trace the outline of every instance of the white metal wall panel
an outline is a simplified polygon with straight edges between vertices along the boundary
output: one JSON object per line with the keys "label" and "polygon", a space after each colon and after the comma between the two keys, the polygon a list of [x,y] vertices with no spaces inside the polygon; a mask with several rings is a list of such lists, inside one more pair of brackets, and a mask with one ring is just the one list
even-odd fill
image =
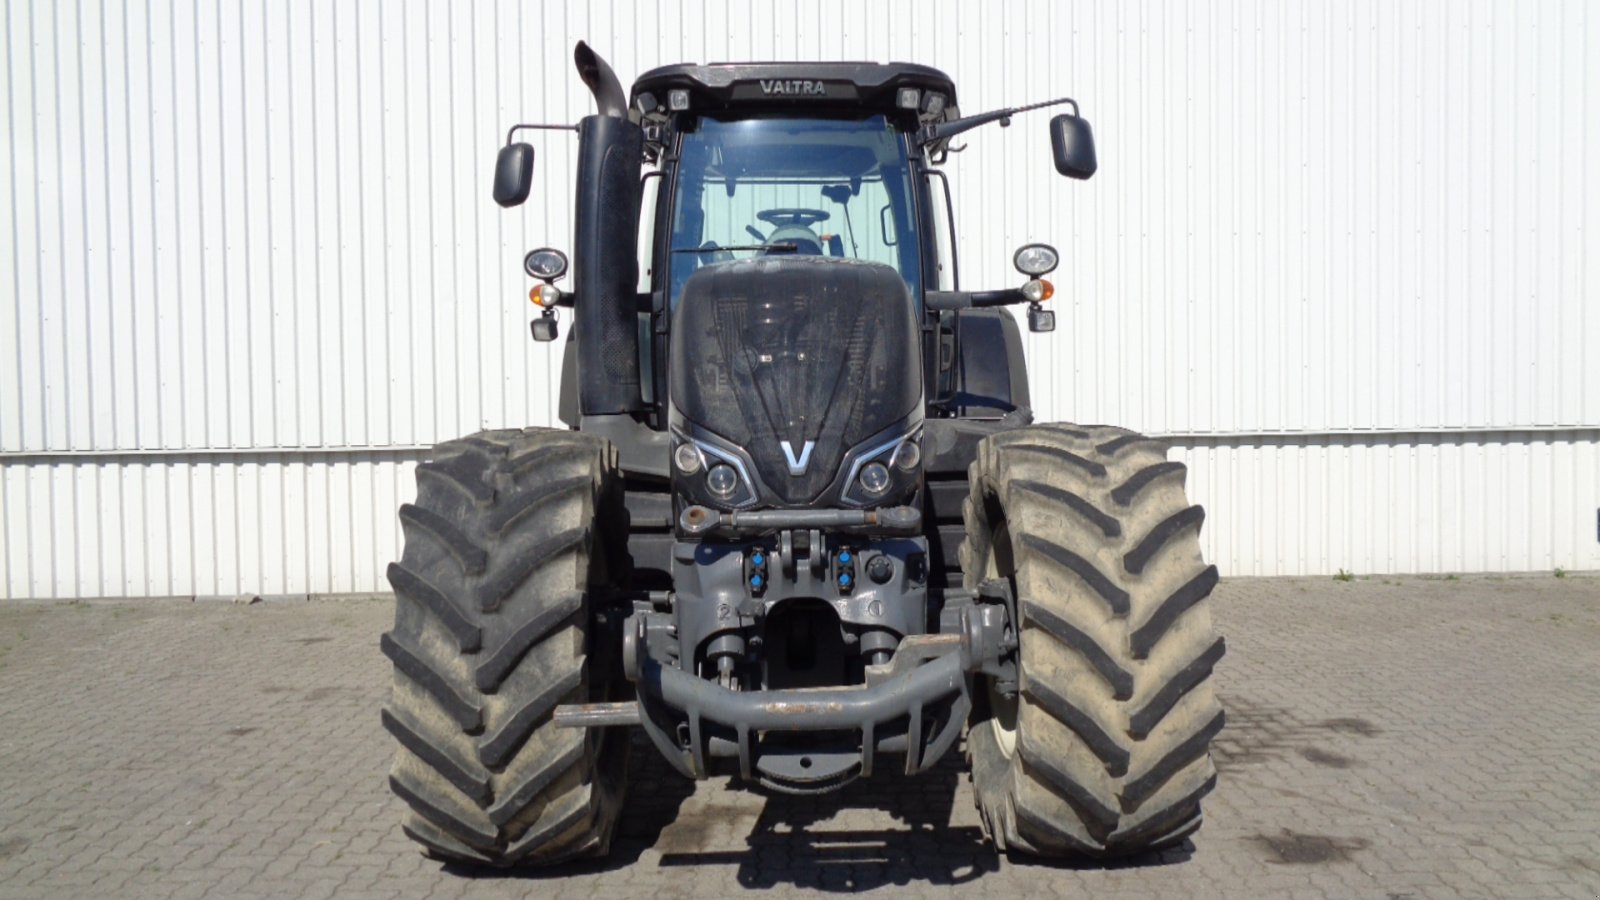
{"label": "white metal wall panel", "polygon": [[1542,571],[1600,568],[1600,509],[1600,440],[1572,441],[1535,433],[1511,436],[1454,435],[1440,441],[1391,436],[1346,439],[1315,447],[1273,442],[1240,446],[1191,446],[1175,448],[1174,456],[1187,462],[1190,498],[1207,506],[1202,542],[1207,558],[1231,576],[1409,572]]}
{"label": "white metal wall panel", "polygon": [[393,559],[401,536],[392,509],[414,496],[413,463],[390,453],[270,455],[235,453],[194,461],[176,457],[90,457],[82,460],[9,464],[0,470],[0,490],[4,490],[4,554],[0,558],[0,581],[9,597],[220,596],[366,592],[380,589],[387,564]]}
{"label": "white metal wall panel", "polygon": [[569,245],[574,141],[542,134],[533,203],[505,213],[486,199],[492,155],[512,121],[575,121],[591,105],[569,62],[573,41],[588,38],[625,78],[660,63],[741,59],[901,59],[933,63],[954,75],[966,112],[1072,94],[1095,125],[1102,170],[1082,185],[1053,175],[1042,112],[970,134],[951,162],[966,286],[1011,284],[1010,251],[1030,239],[1059,245],[1058,333],[1026,338],[1041,418],[1113,422],[1177,437],[1209,516],[1207,547],[1230,572],[1241,573],[1598,568],[1600,321],[1593,261],[1600,251],[1600,10],[1585,2],[1148,3],[780,3],[270,2],[236,0],[7,0],[4,9],[0,228],[0,506],[4,597],[375,590],[397,543],[393,513],[421,447],[480,427],[551,422],[560,350],[529,342],[520,254],[531,245]]}
{"label": "white metal wall panel", "polygon": [[[385,589],[384,568],[397,554],[400,536],[393,510],[414,495],[412,463],[387,454],[312,454],[279,457],[232,454],[196,461],[108,457],[6,465],[0,472],[6,542],[0,558],[0,582],[9,597],[217,596],[360,592]],[[1570,442],[1529,435],[1527,440],[1481,442],[1463,435],[1442,443],[1409,443],[1402,439],[1312,447],[1278,445],[1177,447],[1174,455],[1188,463],[1190,495],[1209,510],[1202,541],[1207,558],[1231,575],[1538,570],[1600,568],[1594,549],[1598,527],[1594,498],[1600,489],[1600,441]]]}

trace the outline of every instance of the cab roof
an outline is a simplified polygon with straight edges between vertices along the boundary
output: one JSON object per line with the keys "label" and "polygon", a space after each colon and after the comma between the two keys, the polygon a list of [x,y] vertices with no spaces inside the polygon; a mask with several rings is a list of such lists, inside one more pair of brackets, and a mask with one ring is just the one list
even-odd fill
{"label": "cab roof", "polygon": [[[938,69],[911,63],[831,62],[749,62],[744,63],[680,64],[656,68],[639,76],[632,88],[629,106],[641,113],[666,112],[670,90],[687,89],[690,93],[690,111],[819,107],[898,110],[901,88],[917,88],[924,118],[953,117],[957,99],[951,78]],[[937,111],[930,111],[927,104],[933,94],[944,97]]]}

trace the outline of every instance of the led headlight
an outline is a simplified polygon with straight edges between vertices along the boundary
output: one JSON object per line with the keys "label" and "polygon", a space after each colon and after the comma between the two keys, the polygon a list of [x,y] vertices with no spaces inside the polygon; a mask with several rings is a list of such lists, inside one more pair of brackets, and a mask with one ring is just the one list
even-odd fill
{"label": "led headlight", "polygon": [[882,462],[872,461],[862,467],[859,477],[860,484],[867,493],[874,496],[881,495],[888,490],[892,482],[889,470]]}
{"label": "led headlight", "polygon": [[739,482],[737,473],[732,466],[725,464],[717,464],[710,469],[706,476],[706,483],[711,492],[720,498],[725,499],[732,496],[738,488]]}
{"label": "led headlight", "polygon": [[920,463],[921,459],[920,445],[914,440],[908,440],[901,443],[896,449],[891,460],[892,464],[903,471],[910,472],[915,470]]}
{"label": "led headlight", "polygon": [[1056,249],[1046,244],[1037,243],[1025,245],[1018,249],[1014,257],[1014,265],[1019,272],[1032,278],[1037,278],[1054,270],[1059,265],[1059,256]]}
{"label": "led headlight", "polygon": [[701,452],[692,444],[685,443],[679,445],[674,452],[674,462],[679,472],[685,475],[693,475],[703,467],[704,461]]}
{"label": "led headlight", "polygon": [[861,449],[853,454],[854,460],[848,468],[840,499],[845,506],[868,507],[907,497],[919,487],[921,480],[922,451],[919,441],[920,428],[919,424],[899,436]]}
{"label": "led headlight", "polygon": [[531,277],[552,281],[558,280],[564,276],[568,267],[568,261],[565,254],[553,248],[540,248],[529,252],[525,257],[524,262],[525,271]]}

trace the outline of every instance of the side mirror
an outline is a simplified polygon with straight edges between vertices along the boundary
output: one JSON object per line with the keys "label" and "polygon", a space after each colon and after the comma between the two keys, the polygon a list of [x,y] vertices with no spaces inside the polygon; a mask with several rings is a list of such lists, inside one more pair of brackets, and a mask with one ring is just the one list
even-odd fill
{"label": "side mirror", "polygon": [[533,169],[534,151],[531,145],[519,142],[507,144],[498,152],[492,198],[501,206],[507,208],[519,205],[526,201],[530,192]]}
{"label": "side mirror", "polygon": [[1052,117],[1050,124],[1051,138],[1055,167],[1060,174],[1080,180],[1088,179],[1096,172],[1097,164],[1092,131],[1087,120],[1079,116],[1064,114]]}

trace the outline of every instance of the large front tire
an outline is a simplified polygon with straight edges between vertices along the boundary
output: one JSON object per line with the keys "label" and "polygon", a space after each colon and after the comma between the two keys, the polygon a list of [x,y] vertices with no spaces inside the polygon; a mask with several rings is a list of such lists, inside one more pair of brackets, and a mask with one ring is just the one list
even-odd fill
{"label": "large front tire", "polygon": [[418,499],[399,510],[406,541],[402,558],[387,573],[396,594],[396,624],[380,643],[394,667],[393,692],[381,720],[399,744],[389,783],[409,808],[402,829],[436,859],[497,866],[543,864],[607,852],[624,789],[626,735],[606,729],[557,729],[550,718],[556,704],[601,699],[585,654],[592,596],[607,578],[607,550],[620,564],[621,486],[615,450],[604,440],[566,430],[489,431],[440,445],[417,469]]}
{"label": "large front tire", "polygon": [[1219,576],[1203,562],[1197,538],[1204,511],[1185,500],[1183,464],[1167,461],[1164,446],[1122,429],[1047,424],[1015,430],[985,439],[970,470],[971,491],[964,508],[967,537],[960,554],[968,589],[990,578],[1010,581],[1020,619],[1018,692],[991,682],[980,685],[967,741],[975,798],[987,830],[999,849],[1043,856],[1121,856],[1172,846],[1200,827],[1200,800],[1216,783],[1208,746],[1224,722],[1210,675],[1225,646],[1213,632],[1208,597]]}

